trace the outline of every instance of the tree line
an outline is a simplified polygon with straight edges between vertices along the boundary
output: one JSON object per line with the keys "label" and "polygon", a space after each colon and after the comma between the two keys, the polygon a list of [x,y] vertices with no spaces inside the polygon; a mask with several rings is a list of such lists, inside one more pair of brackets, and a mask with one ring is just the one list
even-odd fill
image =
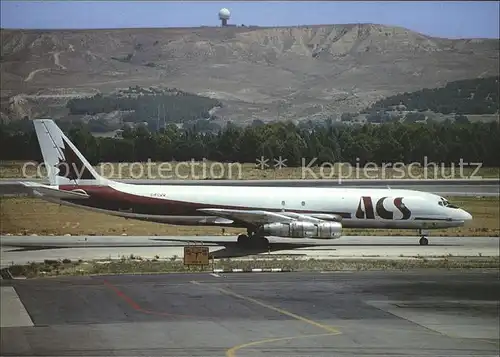
{"label": "tree line", "polygon": [[75,98],[68,101],[66,107],[68,108],[71,115],[94,115],[102,113],[109,113],[115,111],[125,111],[122,118],[123,122],[131,122],[135,123],[146,122],[151,129],[157,129],[158,123],[181,123],[201,119],[210,119],[210,110],[215,107],[221,107],[223,103],[214,99],[173,89],[161,90],[152,89],[150,90],[138,87],[134,87],[122,93],[113,95],[107,95],[97,94],[91,97],[81,98]]}
{"label": "tree line", "polygon": [[[353,165],[373,162],[379,165],[389,162],[423,162],[426,156],[429,162],[458,163],[461,158],[466,162],[482,162],[484,166],[499,167],[498,154],[500,150],[500,127],[498,122],[456,123],[386,123],[378,125],[368,124],[360,126],[336,125],[331,122],[306,127],[286,122],[241,127],[231,124],[216,133],[202,133],[191,130],[180,130],[174,125],[169,125],[157,132],[148,130],[145,126],[124,130],[122,139],[94,137],[85,125],[80,123],[69,127],[60,126],[91,163],[109,162],[160,161],[212,160],[222,162],[254,162],[262,156],[271,159],[281,156],[289,167],[301,167],[303,158],[307,162],[317,157],[316,164],[327,162],[348,162]],[[32,125],[30,130],[16,130],[3,124],[0,128],[0,160],[41,160],[39,147]]]}
{"label": "tree line", "polygon": [[452,113],[463,114],[491,114],[498,113],[499,109],[499,76],[492,77],[462,80],[449,82],[444,87],[431,89],[427,88],[410,93],[406,92],[381,99],[361,112],[366,113],[370,113],[387,111],[402,104],[409,111],[432,111],[436,113],[448,114]]}

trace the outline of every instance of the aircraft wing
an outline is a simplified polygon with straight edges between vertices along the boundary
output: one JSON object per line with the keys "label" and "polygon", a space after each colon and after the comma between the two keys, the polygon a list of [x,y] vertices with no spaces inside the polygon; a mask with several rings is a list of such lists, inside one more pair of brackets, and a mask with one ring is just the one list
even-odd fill
{"label": "aircraft wing", "polygon": [[243,222],[250,225],[259,226],[263,224],[279,222],[277,223],[287,223],[297,220],[284,214],[266,211],[256,210],[245,210],[227,209],[207,208],[204,209],[197,209],[199,211],[224,218],[230,219],[236,221]]}
{"label": "aircraft wing", "polygon": [[197,209],[199,211],[220,217],[244,223],[248,225],[257,226],[270,223],[288,223],[299,220],[301,221],[316,222],[321,222],[324,220],[310,216],[292,212],[274,212],[259,210],[245,210],[229,209],[208,208],[204,209]]}

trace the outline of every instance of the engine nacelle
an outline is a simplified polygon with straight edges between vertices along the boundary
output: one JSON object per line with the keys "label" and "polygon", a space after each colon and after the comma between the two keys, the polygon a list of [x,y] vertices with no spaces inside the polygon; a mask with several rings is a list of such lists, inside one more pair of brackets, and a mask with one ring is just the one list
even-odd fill
{"label": "engine nacelle", "polygon": [[260,229],[261,234],[281,237],[304,238],[334,239],[341,238],[342,226],[340,222],[324,222],[316,223],[300,221],[296,221],[289,223],[272,223],[263,225]]}

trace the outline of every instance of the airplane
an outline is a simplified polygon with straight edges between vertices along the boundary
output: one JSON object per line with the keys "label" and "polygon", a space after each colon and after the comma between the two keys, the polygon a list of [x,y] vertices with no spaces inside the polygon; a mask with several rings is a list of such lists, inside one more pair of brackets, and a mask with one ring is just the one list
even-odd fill
{"label": "airplane", "polygon": [[233,186],[132,184],[114,181],[99,175],[77,148],[51,119],[38,119],[33,120],[49,181],[49,185],[31,182],[20,182],[35,196],[61,205],[78,207],[125,218],[177,225],[235,227],[246,229],[246,233],[239,234],[237,240],[239,246],[269,246],[268,237],[320,239],[341,239],[343,228],[386,229],[415,229],[419,231],[420,245],[428,245],[427,230],[460,227],[472,219],[471,214],[451,203],[447,199],[431,193],[402,189],[378,188],[271,187]]}

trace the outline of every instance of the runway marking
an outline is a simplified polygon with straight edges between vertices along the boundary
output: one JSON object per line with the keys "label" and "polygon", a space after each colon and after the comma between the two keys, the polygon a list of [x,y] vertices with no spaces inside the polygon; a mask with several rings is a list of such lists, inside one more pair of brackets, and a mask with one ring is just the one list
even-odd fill
{"label": "runway marking", "polygon": [[8,286],[2,286],[0,291],[1,297],[1,308],[0,327],[14,327],[35,326],[32,319],[14,287]]}
{"label": "runway marking", "polygon": [[491,344],[498,346],[498,342],[482,338],[458,336],[443,332],[437,329],[430,327],[407,316],[395,313],[400,309],[397,305],[398,301],[384,301],[382,302],[374,300],[365,300],[364,302],[368,305],[374,308],[378,309],[382,311],[390,314],[399,319],[406,321],[419,327],[424,329],[425,333],[435,336],[439,336],[447,338],[462,340],[472,340],[485,342]]}
{"label": "runway marking", "polygon": [[150,310],[144,308],[140,306],[140,305],[110,282],[104,279],[103,281],[104,285],[114,292],[114,293],[128,304],[133,309],[139,312],[150,315],[166,316],[171,317],[182,317],[193,318],[197,319],[201,316],[196,316],[181,314],[176,314],[158,311]]}
{"label": "runway marking", "polygon": [[245,296],[241,295],[237,293],[227,289],[210,286],[206,284],[203,284],[197,281],[192,281],[190,282],[196,285],[201,285],[208,286],[212,289],[217,290],[227,295],[235,297],[255,304],[277,312],[304,322],[314,326],[318,327],[331,333],[340,333],[340,331],[330,326],[325,325],[315,321],[296,314],[280,308],[276,307],[255,299]]}
{"label": "runway marking", "polygon": [[338,333],[326,333],[322,334],[304,335],[293,336],[289,337],[275,338],[259,340],[251,342],[238,345],[231,348],[226,351],[226,357],[235,357],[237,351],[248,347],[269,343],[282,341],[299,339],[304,338],[322,337],[327,336],[333,336],[341,334],[340,332]]}
{"label": "runway marking", "polygon": [[249,346],[283,340],[318,336],[337,335],[342,334],[339,330],[331,326],[325,325],[318,322],[277,307],[270,305],[259,300],[254,299],[237,293],[227,289],[215,287],[208,284],[203,284],[197,281],[191,281],[191,284],[208,286],[210,288],[218,291],[224,294],[238,298],[269,309],[319,328],[327,331],[329,333],[318,335],[302,335],[290,337],[269,339],[251,342],[235,346],[226,351],[226,357],[234,357],[236,351]]}

